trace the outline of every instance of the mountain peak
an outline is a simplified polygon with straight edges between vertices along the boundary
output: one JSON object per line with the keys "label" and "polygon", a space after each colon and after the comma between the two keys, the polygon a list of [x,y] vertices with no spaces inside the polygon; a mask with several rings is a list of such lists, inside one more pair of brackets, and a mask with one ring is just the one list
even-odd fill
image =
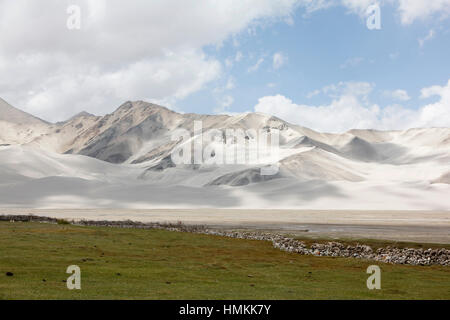
{"label": "mountain peak", "polygon": [[85,111],[83,111],[73,116],[68,120],[66,121],[69,121],[77,118],[86,117],[97,117],[93,114],[89,113]]}
{"label": "mountain peak", "polygon": [[47,122],[36,117],[32,115],[18,109],[12,106],[7,102],[0,97],[0,121],[3,121],[18,124],[48,124]]}
{"label": "mountain peak", "polygon": [[85,111],[83,111],[79,113],[75,116],[78,117],[79,117],[90,116],[88,117],[92,116],[96,116],[92,114]]}
{"label": "mountain peak", "polygon": [[137,100],[135,101],[127,101],[118,107],[116,111],[128,111],[132,109],[142,109],[153,108],[165,110],[171,110],[167,108],[156,104],[147,102],[142,100]]}

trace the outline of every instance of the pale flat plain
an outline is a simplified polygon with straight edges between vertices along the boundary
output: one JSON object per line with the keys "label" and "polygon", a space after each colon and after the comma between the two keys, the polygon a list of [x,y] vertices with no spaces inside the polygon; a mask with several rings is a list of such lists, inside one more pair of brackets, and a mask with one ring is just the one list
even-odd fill
{"label": "pale flat plain", "polygon": [[78,220],[82,219],[91,220],[112,220],[116,221],[127,220],[146,222],[176,222],[180,221],[186,224],[201,224],[215,228],[260,230],[293,234],[300,234],[307,237],[318,238],[347,239],[380,239],[387,240],[450,244],[450,211],[397,211],[307,210],[271,210],[219,209],[213,208],[191,209],[151,209],[147,210],[129,209],[36,209],[6,208],[0,210],[0,214],[45,216],[64,219]]}

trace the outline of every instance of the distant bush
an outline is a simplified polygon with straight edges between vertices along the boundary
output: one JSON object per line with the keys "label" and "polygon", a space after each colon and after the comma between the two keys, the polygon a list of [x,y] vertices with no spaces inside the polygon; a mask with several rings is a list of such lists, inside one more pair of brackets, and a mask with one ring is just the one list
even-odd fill
{"label": "distant bush", "polygon": [[70,223],[70,222],[64,219],[58,219],[57,222],[57,224],[62,225],[69,225]]}

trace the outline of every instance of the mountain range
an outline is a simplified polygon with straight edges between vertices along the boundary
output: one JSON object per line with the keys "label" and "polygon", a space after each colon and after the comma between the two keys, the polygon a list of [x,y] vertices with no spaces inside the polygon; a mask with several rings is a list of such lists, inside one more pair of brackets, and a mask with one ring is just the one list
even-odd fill
{"label": "mountain range", "polygon": [[[36,207],[77,208],[96,207],[119,208],[186,208],[195,207],[338,209],[392,209],[450,210],[450,128],[419,128],[400,131],[352,130],[339,134],[318,132],[262,113],[248,113],[236,115],[206,115],[178,113],[161,106],[141,101],[125,102],[111,114],[96,116],[86,112],[80,113],[63,122],[49,123],[17,109],[0,98],[0,207]],[[193,141],[198,138],[193,131],[195,121],[201,121],[204,132],[212,129],[224,131],[232,129],[266,131],[279,130],[279,143],[275,158],[270,160],[280,168],[275,175],[261,175],[262,163],[224,164],[175,164],[170,157],[184,141],[171,139],[174,132],[181,129],[191,132]],[[251,143],[254,138],[249,133],[243,143]]]}

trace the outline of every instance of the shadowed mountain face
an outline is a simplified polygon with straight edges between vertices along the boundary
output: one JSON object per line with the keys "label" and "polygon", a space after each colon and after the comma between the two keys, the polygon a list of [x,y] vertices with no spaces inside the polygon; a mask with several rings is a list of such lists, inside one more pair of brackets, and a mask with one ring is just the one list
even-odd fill
{"label": "shadowed mountain face", "polygon": [[371,162],[387,160],[392,156],[376,150],[378,146],[396,141],[399,148],[405,145],[446,147],[450,146],[449,128],[416,129],[401,131],[354,130],[341,134],[321,133],[289,123],[278,118],[258,113],[249,113],[236,116],[216,115],[180,114],[161,106],[141,101],[123,103],[116,111],[102,117],[82,112],[65,121],[54,124],[48,123],[11,106],[0,98],[0,120],[3,124],[27,126],[28,130],[32,131],[37,127],[46,129],[44,133],[34,139],[14,142],[18,144],[30,143],[49,149],[57,150],[61,153],[73,153],[86,155],[109,162],[120,163],[128,160],[137,154],[141,157],[153,153],[157,148],[164,149],[175,142],[167,138],[177,129],[184,129],[193,132],[194,121],[202,121],[204,131],[211,129],[225,130],[230,129],[256,130],[261,129],[277,129],[281,131],[280,142],[281,146],[292,148],[314,147],[352,159]]}
{"label": "shadowed mountain face", "polygon": [[[50,180],[59,183],[46,186],[62,187],[71,180],[88,188],[94,188],[107,199],[118,196],[113,190],[124,192],[118,186],[126,185],[134,190],[139,187],[134,183],[166,189],[198,194],[185,188],[199,188],[205,192],[219,192],[217,188],[243,189],[250,198],[263,195],[266,200],[282,199],[286,205],[298,206],[325,198],[331,204],[334,198],[365,199],[372,197],[395,202],[397,197],[405,197],[402,207],[427,207],[428,200],[422,205],[418,197],[410,192],[431,192],[434,197],[449,188],[448,175],[450,168],[450,128],[413,129],[402,131],[354,130],[340,134],[321,133],[261,113],[250,113],[233,116],[215,115],[181,114],[157,105],[140,101],[125,103],[112,113],[104,116],[95,116],[84,111],[65,121],[54,124],[45,122],[15,108],[0,99],[0,152],[2,156],[0,167],[0,187],[11,188],[13,183],[36,184]],[[203,133],[213,129],[219,132],[222,139],[227,143],[226,152],[238,147],[247,147],[256,141],[255,132],[279,132],[279,145],[275,147],[275,154],[259,162],[246,161],[226,164],[194,163],[193,148],[191,157],[192,163],[178,164],[172,160],[172,155],[184,144],[191,145],[200,141],[201,135],[194,135],[194,121],[202,121]],[[278,170],[270,175],[262,174],[261,168],[276,163]],[[173,134],[182,128],[189,133],[188,137],[174,139]],[[228,136],[226,132],[232,129],[243,132],[242,140],[235,136]],[[73,185],[69,190],[84,190]],[[89,193],[83,192],[78,197],[87,197]],[[144,197],[141,203],[145,200],[145,192],[136,192]],[[190,203],[183,195],[183,203]],[[335,190],[328,194],[322,190]],[[211,155],[217,156],[213,147]],[[47,197],[53,198],[50,190]],[[230,200],[234,197],[227,191]]]}
{"label": "shadowed mountain face", "polygon": [[450,184],[450,171],[446,173],[441,176],[437,179],[434,180],[433,183],[441,183]]}
{"label": "shadowed mountain face", "polygon": [[235,186],[244,186],[253,183],[268,181],[279,178],[281,176],[279,173],[272,175],[261,175],[260,169],[254,168],[241,171],[229,173],[222,176],[207,184],[207,186],[218,186],[222,185]]}

